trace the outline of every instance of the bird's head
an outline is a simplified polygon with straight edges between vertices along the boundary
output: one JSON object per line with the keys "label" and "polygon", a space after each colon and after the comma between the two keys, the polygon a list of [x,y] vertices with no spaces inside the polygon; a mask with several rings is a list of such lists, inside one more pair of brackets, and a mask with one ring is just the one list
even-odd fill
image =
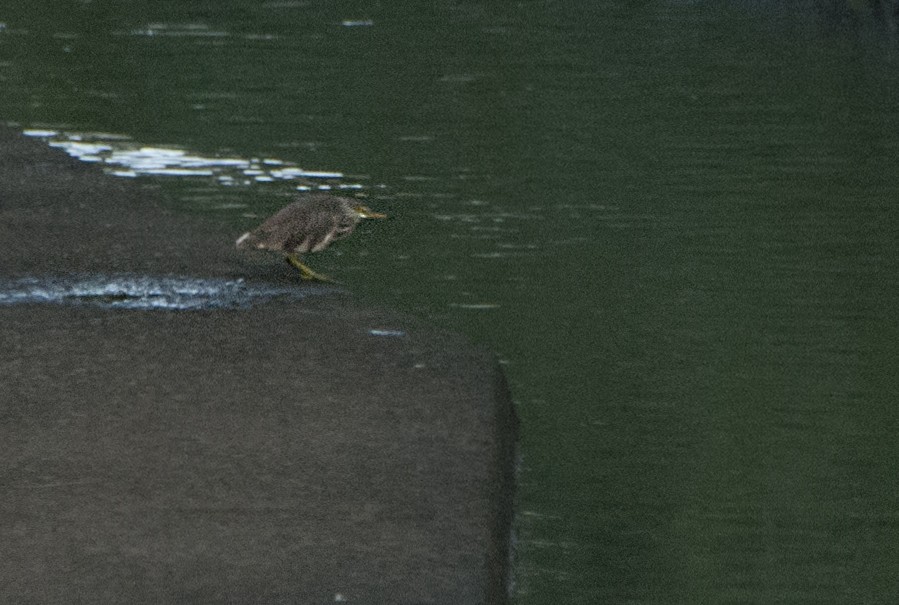
{"label": "bird's head", "polygon": [[364,205],[359,204],[352,207],[358,218],[373,219],[378,219],[387,218],[387,215],[380,213],[375,212],[370,209]]}

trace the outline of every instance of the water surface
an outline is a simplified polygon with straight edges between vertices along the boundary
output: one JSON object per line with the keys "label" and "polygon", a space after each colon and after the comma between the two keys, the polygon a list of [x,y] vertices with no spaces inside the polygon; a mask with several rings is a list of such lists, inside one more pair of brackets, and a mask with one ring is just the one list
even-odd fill
{"label": "water surface", "polygon": [[[889,602],[898,591],[899,492],[894,488],[897,459],[897,232],[899,101],[895,39],[863,11],[834,1],[825,9],[776,10],[767,2],[549,3],[380,5],[360,2],[231,2],[59,4],[59,12],[21,6],[0,8],[0,119],[60,133],[112,133],[145,148],[180,149],[190,157],[272,161],[331,176],[330,186],[351,186],[395,219],[352,237],[316,263],[327,273],[331,264],[360,296],[405,309],[466,333],[496,350],[507,368],[523,424],[515,590],[518,603]],[[223,182],[217,169],[209,174],[154,176],[184,211],[220,213],[242,230],[248,218],[275,209],[301,181],[245,175]]]}

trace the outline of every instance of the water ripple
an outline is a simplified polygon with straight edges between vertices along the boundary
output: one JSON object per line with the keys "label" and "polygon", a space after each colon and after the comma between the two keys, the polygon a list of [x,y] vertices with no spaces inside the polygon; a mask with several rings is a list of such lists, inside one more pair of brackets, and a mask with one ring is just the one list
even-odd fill
{"label": "water ripple", "polygon": [[39,303],[87,305],[127,309],[187,310],[206,309],[246,308],[275,299],[302,299],[308,294],[308,290],[293,286],[283,286],[268,284],[251,284],[242,279],[199,278],[180,276],[93,275],[80,277],[30,277],[11,279],[0,279],[0,305]]}

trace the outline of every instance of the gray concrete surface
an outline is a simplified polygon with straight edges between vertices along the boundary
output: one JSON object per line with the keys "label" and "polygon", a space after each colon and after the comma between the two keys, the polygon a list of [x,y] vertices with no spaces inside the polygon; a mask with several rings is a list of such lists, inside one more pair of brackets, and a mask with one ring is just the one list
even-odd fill
{"label": "gray concrete surface", "polygon": [[248,260],[232,248],[234,233],[215,223],[166,211],[156,192],[140,182],[117,179],[8,129],[0,129],[0,280],[86,275],[169,275],[237,279],[296,288],[297,295],[242,307],[196,310],[119,309],[89,304],[0,304],[0,603],[310,603],[433,604],[505,603],[516,421],[503,375],[491,354],[417,320],[357,303],[348,292],[328,286],[297,284],[291,268],[276,260]]}

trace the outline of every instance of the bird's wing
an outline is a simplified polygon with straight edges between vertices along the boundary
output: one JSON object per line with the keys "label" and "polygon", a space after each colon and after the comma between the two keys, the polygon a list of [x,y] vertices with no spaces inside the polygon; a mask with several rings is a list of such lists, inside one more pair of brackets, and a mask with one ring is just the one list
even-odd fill
{"label": "bird's wing", "polygon": [[344,238],[350,235],[353,231],[357,222],[353,217],[343,214],[339,215],[329,214],[327,216],[323,214],[318,218],[321,222],[327,224],[327,227],[322,227],[319,233],[327,233],[314,242],[313,252],[318,252],[323,250],[333,242]]}

